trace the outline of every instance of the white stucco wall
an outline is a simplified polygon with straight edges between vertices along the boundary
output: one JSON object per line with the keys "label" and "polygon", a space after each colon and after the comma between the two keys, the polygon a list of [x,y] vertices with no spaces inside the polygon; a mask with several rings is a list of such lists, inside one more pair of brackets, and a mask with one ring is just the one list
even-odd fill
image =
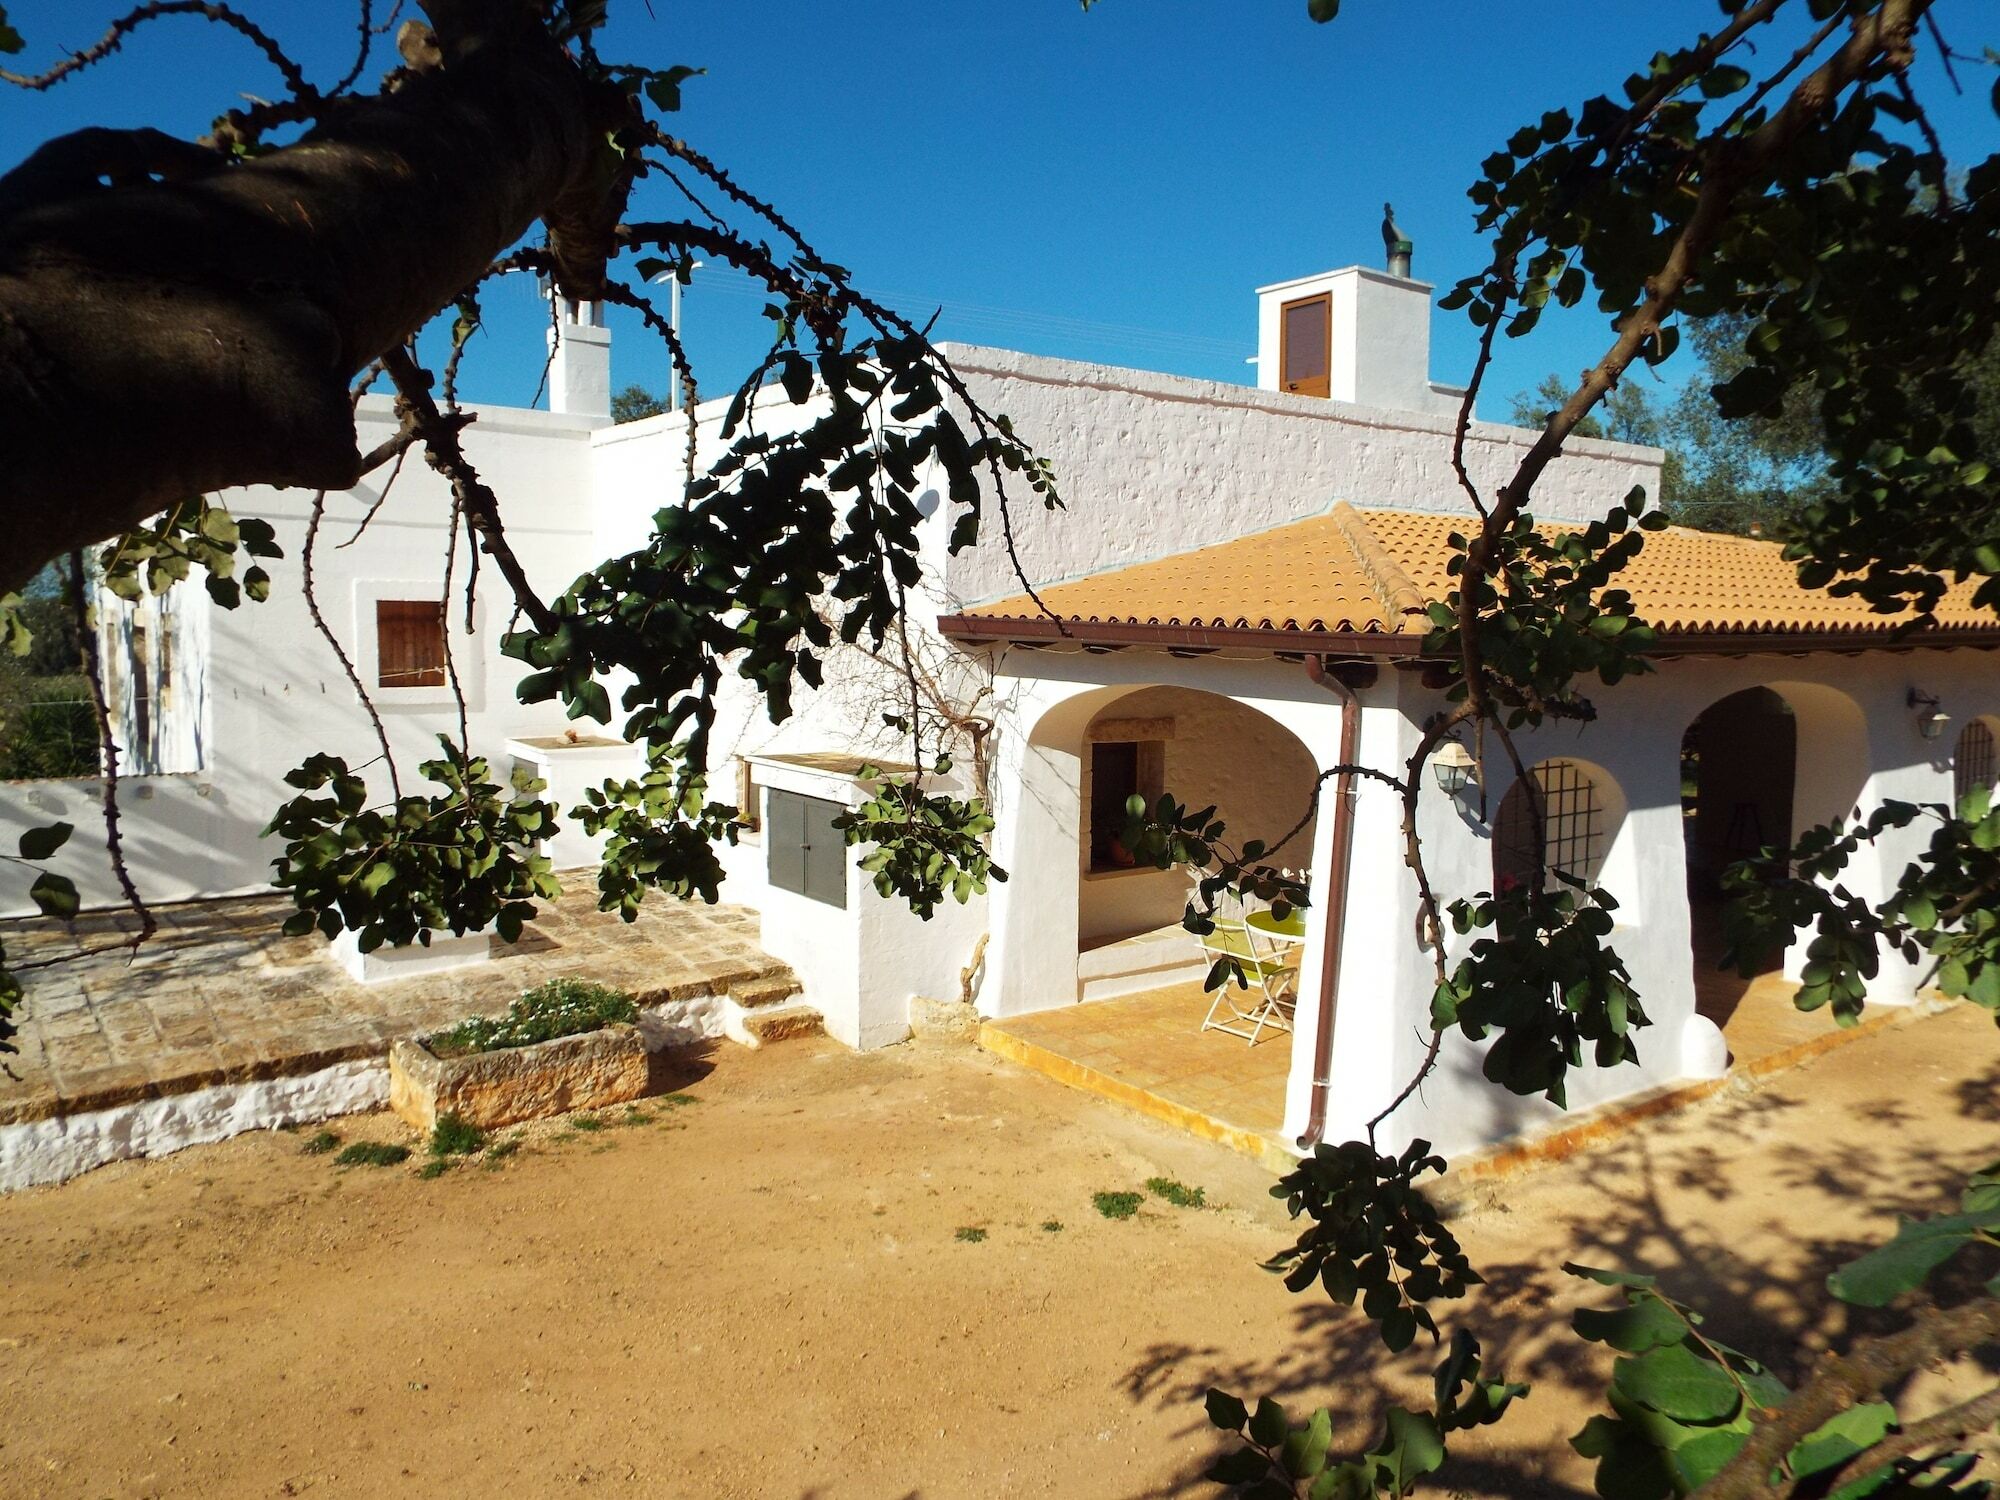
{"label": "white stucco wall", "polygon": [[[269,600],[229,611],[204,605],[198,581],[176,605],[204,615],[207,639],[199,712],[202,765],[195,773],[129,778],[121,789],[122,827],[136,884],[150,902],[261,889],[278,848],[258,834],[277,807],[295,794],[281,777],[315,750],[343,755],[355,768],[380,756],[371,728],[331,648],[313,625],[302,594],[299,566],[312,499],[310,492],[259,488],[223,494],[232,513],[271,520],[286,557],[267,566],[274,580]],[[315,552],[316,593],[323,616],[364,675],[401,764],[407,791],[422,786],[416,763],[435,754],[437,733],[457,730],[448,689],[374,687],[374,599],[436,597],[443,591],[449,493],[444,481],[413,456],[367,529],[355,538],[358,524],[382,493],[388,470],[377,470],[351,492],[329,496]],[[593,559],[593,487],[588,440],[593,421],[505,408],[473,408],[478,417],[464,439],[472,461],[502,489],[510,541],[544,596],[560,593]],[[462,535],[448,620],[452,649],[466,690],[472,749],[492,757],[504,781],[509,737],[560,732],[568,725],[557,705],[519,705],[513,689],[522,667],[498,652],[512,609],[489,563],[483,570],[472,635],[464,632],[462,588],[469,562]],[[76,881],[86,906],[119,902],[98,820],[101,797],[95,783],[0,782],[0,837],[61,816],[79,829],[53,866]],[[357,416],[363,451],[389,436],[396,424],[387,399],[366,398]],[[17,887],[0,896],[9,915],[31,909]],[[387,796],[387,779],[378,764],[366,772],[379,795]],[[193,662],[178,662],[179,682],[189,683]]]}
{"label": "white stucco wall", "polygon": [[[1750,658],[1689,657],[1663,663],[1656,673],[1593,692],[1598,721],[1523,732],[1518,743],[1529,764],[1557,757],[1585,762],[1613,780],[1625,810],[1608,852],[1602,881],[1621,903],[1613,944],[1625,960],[1652,1024],[1636,1037],[1642,1065],[1601,1071],[1588,1063],[1570,1076],[1572,1111],[1697,1074],[1705,1027],[1695,1017],[1694,976],[1681,813],[1679,751],[1684,730],[1709,704],[1749,686],[1769,686],[1799,712],[1794,825],[1797,831],[1858,807],[1864,814],[1886,800],[1944,801],[1951,791],[1950,745],[1920,738],[1904,699],[1913,684],[1937,694],[1957,717],[1988,710],[2000,700],[2000,666],[1988,652],[1924,650]],[[1418,1062],[1433,976],[1410,942],[1373,944],[1343,972],[1335,1043],[1333,1139],[1352,1132],[1412,1074]],[[1435,1082],[1400,1111],[1381,1138],[1387,1150],[1420,1135],[1448,1153],[1490,1143],[1557,1119],[1553,1105],[1508,1095],[1478,1074],[1482,1049],[1452,1033]],[[1356,882],[1349,920],[1364,930],[1410,934],[1416,905],[1412,881],[1389,857],[1393,799],[1364,790],[1361,805],[1380,804],[1357,836],[1356,867],[1374,874]],[[1491,846],[1472,797],[1454,802],[1433,786],[1425,788],[1422,830],[1445,901],[1490,884]],[[1880,899],[1929,837],[1921,826],[1863,853],[1840,882],[1863,899]],[[1391,753],[1407,754],[1419,723],[1443,700],[1399,673],[1404,724]],[[1914,998],[1918,971],[1891,955],[1869,993],[1872,1003],[1905,1004]],[[1488,807],[1496,809],[1510,778],[1494,765],[1489,756]],[[1806,938],[1788,953],[1785,968],[1796,978]],[[1743,743],[1734,753],[1756,756],[1762,747]],[[1471,940],[1453,939],[1454,957]]]}
{"label": "white stucco wall", "polygon": [[[1018,431],[1055,465],[1067,510],[1048,513],[1024,485],[1009,485],[1017,551],[1028,576],[1039,585],[1174,554],[1322,513],[1340,499],[1361,506],[1461,513],[1469,507],[1449,465],[1455,416],[1377,407],[967,346],[946,345],[946,351],[988,411],[1008,414]],[[1574,439],[1537,484],[1536,514],[1551,519],[1595,519],[1639,485],[1657,494],[1659,450]],[[989,498],[981,546],[953,560],[949,591],[971,603],[1017,594],[1021,589],[1001,545],[998,505]],[[1511,472],[1535,434],[1482,421],[1473,425],[1467,444],[1467,468],[1487,493]]]}
{"label": "white stucco wall", "polygon": [[[976,894],[963,904],[947,897],[927,921],[916,916],[902,900],[877,894],[872,875],[859,867],[859,849],[847,850],[844,907],[769,885],[760,862],[753,875],[761,914],[760,945],[790,965],[802,980],[805,1000],[819,1010],[829,1034],[850,1046],[866,1049],[903,1041],[908,1035],[911,998],[957,999],[960,971],[968,964],[987,919],[987,899]],[[759,759],[755,764],[759,784],[856,808],[869,798],[867,787],[846,776]],[[760,839],[754,857],[761,862],[767,853]]]}

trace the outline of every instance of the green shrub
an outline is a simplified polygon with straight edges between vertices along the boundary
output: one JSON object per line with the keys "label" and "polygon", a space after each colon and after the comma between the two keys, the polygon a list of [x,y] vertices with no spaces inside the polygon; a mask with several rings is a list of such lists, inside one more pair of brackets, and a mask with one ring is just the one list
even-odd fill
{"label": "green shrub", "polygon": [[1093,1203],[1098,1212],[1107,1219],[1126,1219],[1135,1215],[1143,1201],[1142,1194],[1135,1192],[1098,1192],[1093,1195]]}
{"label": "green shrub", "polygon": [[1185,1208],[1199,1208],[1205,1205],[1205,1190],[1200,1187],[1189,1187],[1175,1180],[1162,1177],[1149,1178],[1145,1186],[1150,1192],[1175,1206]]}
{"label": "green shrub", "polygon": [[362,1165],[386,1167],[399,1164],[407,1160],[411,1154],[410,1148],[402,1144],[364,1141],[350,1144],[334,1158],[337,1166],[353,1166]]}
{"label": "green shrub", "polygon": [[341,1144],[341,1138],[333,1131],[323,1129],[304,1141],[301,1146],[302,1153],[310,1155],[321,1155],[336,1150]]}
{"label": "green shrub", "polygon": [[86,680],[77,674],[26,676],[12,659],[0,664],[0,777],[14,779],[96,777],[100,769],[98,736]]}
{"label": "green shrub", "polygon": [[443,1175],[451,1169],[452,1163],[447,1159],[441,1157],[428,1162],[417,1172],[420,1179],[431,1180]]}
{"label": "green shrub", "polygon": [[437,1118],[430,1136],[429,1151],[432,1156],[440,1158],[455,1155],[471,1155],[482,1149],[486,1141],[485,1133],[454,1113],[447,1113]]}
{"label": "green shrub", "polygon": [[511,1138],[496,1143],[489,1148],[486,1154],[489,1163],[499,1161],[516,1153],[521,1149],[522,1141],[518,1138]]}
{"label": "green shrub", "polygon": [[578,1115],[569,1122],[569,1128],[574,1131],[581,1132],[595,1132],[602,1131],[605,1127],[605,1122],[602,1118],[592,1115]]}
{"label": "green shrub", "polygon": [[955,1232],[955,1239],[960,1242],[967,1243],[982,1243],[988,1238],[987,1229],[976,1227],[967,1226],[958,1228]]}
{"label": "green shrub", "polygon": [[532,1045],[554,1039],[591,1032],[616,1023],[635,1022],[638,1005],[631,994],[582,980],[560,977],[523,993],[500,1018],[476,1017],[422,1039],[432,1054],[445,1058]]}
{"label": "green shrub", "polygon": [[1040,1227],[1044,1232],[1053,1233],[1061,1233],[1064,1228],[1063,1222],[1052,1219],[1043,1222]]}

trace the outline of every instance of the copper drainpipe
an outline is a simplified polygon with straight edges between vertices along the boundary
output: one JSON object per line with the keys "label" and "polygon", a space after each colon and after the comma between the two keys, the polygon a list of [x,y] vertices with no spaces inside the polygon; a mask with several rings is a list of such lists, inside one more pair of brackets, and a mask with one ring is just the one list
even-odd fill
{"label": "copper drainpipe", "polygon": [[[1321,900],[1327,913],[1315,1031],[1315,1042],[1308,1124],[1297,1144],[1309,1152],[1322,1141],[1326,1127],[1335,1002],[1338,990],[1353,839],[1353,773],[1343,768],[1335,777],[1331,868]],[[1344,768],[1353,765],[1357,758],[1361,715],[1359,701],[1352,689],[1327,668],[1324,657],[1307,658],[1307,676],[1336,694],[1342,702],[1338,764]]]}

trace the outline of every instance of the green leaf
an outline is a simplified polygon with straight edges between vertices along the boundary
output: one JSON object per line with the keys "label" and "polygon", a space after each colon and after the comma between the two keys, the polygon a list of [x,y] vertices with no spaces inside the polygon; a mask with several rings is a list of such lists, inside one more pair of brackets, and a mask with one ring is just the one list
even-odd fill
{"label": "green leaf", "polygon": [[4,8],[0,8],[0,53],[18,53],[24,49],[25,44],[23,38],[8,22]]}
{"label": "green leaf", "polygon": [[1205,1405],[1208,1417],[1214,1426],[1225,1431],[1240,1432],[1248,1420],[1249,1414],[1246,1405],[1240,1398],[1212,1387],[1206,1394]]}
{"label": "green leaf", "polygon": [[645,92],[654,106],[664,112],[675,112],[681,108],[680,87],[688,78],[705,74],[707,69],[676,65],[653,77],[646,85]]}
{"label": "green leaf", "polygon": [[1669,1457],[1687,1492],[1697,1490],[1715,1476],[1739,1452],[1749,1436],[1748,1429],[1733,1427],[1705,1432],[1673,1448]]}
{"label": "green leaf", "polygon": [[76,915],[81,905],[75,885],[66,877],[44,872],[38,877],[30,888],[29,894],[43,914],[66,919]]}
{"label": "green leaf", "polygon": [[64,845],[74,831],[72,824],[60,821],[54,824],[25,830],[19,837],[19,854],[22,859],[34,861],[46,860]]}
{"label": "green leaf", "polygon": [[1614,1387],[1635,1401],[1680,1422],[1708,1423],[1726,1419],[1737,1411],[1741,1397],[1727,1370],[1679,1344],[1618,1360],[1614,1367]]}
{"label": "green leaf", "polygon": [[1387,1431],[1383,1439],[1370,1453],[1376,1464],[1379,1482],[1396,1494],[1406,1493],[1418,1479],[1442,1466],[1445,1456],[1445,1446],[1435,1421],[1430,1415],[1392,1406],[1387,1413]]}
{"label": "green leaf", "polygon": [[1840,1464],[1880,1442],[1896,1422],[1895,1407],[1888,1403],[1876,1402],[1855,1406],[1838,1414],[1799,1442],[1791,1451],[1787,1464],[1795,1477],[1802,1479]]}
{"label": "green leaf", "polygon": [[1214,1483],[1231,1486],[1250,1484],[1267,1477],[1270,1471],[1269,1462],[1262,1454],[1253,1449],[1239,1448],[1219,1456],[1205,1472],[1205,1477]]}
{"label": "green leaf", "polygon": [[1329,1411],[1323,1408],[1316,1411],[1305,1426],[1294,1430],[1287,1435],[1280,1454],[1280,1461],[1287,1474],[1295,1479],[1310,1479],[1320,1474],[1325,1467],[1331,1439],[1331,1420]]}
{"label": "green leaf", "polygon": [[1644,1290],[1651,1290],[1656,1284],[1657,1278],[1649,1275],[1588,1267],[1579,1263],[1565,1262],[1562,1268],[1566,1274],[1596,1282],[1609,1287]]}
{"label": "green leaf", "polygon": [[1720,98],[1739,91],[1748,86],[1751,80],[1749,72],[1742,67],[1730,64],[1716,64],[1699,78],[1699,89],[1706,98],[1713,99]]}
{"label": "green leaf", "polygon": [[[1334,20],[1339,12],[1340,0],[1308,0],[1307,8],[1309,16],[1314,22],[1325,23]],[[2000,100],[2000,91],[1996,91],[1996,98]]]}
{"label": "green leaf", "polygon": [[1289,1431],[1289,1420],[1283,1406],[1269,1397],[1260,1398],[1255,1413],[1249,1418],[1249,1432],[1252,1440],[1266,1448],[1274,1448],[1281,1444]]}
{"label": "green leaf", "polygon": [[1608,1310],[1579,1309],[1571,1320],[1577,1334],[1589,1341],[1604,1343],[1624,1353],[1635,1354],[1681,1342],[1688,1333],[1687,1323],[1677,1311],[1657,1297],[1647,1296],[1630,1306]]}
{"label": "green leaf", "polygon": [[1921,1285],[1932,1271],[1984,1231],[2000,1228],[2000,1208],[1922,1220],[1901,1219],[1894,1239],[1841,1268],[1828,1278],[1828,1289],[1841,1300],[1857,1306],[1880,1307]]}

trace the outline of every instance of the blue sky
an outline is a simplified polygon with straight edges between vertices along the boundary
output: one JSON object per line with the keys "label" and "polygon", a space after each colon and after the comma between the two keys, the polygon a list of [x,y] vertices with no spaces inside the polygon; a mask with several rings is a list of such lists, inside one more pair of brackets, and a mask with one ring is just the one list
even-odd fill
{"label": "blue sky", "polygon": [[[1381,203],[1390,199],[1416,246],[1416,274],[1443,287],[1484,262],[1463,193],[1482,159],[1522,122],[1616,86],[1655,51],[1715,24],[1713,1],[1469,3],[1464,0],[1350,0],[1334,25],[1310,24],[1302,0],[1105,0],[1087,16],[1073,0],[651,0],[614,0],[605,57],[708,69],[685,87],[680,132],[786,211],[827,255],[920,320],[941,305],[940,336],[1224,380],[1252,379],[1255,285],[1357,261],[1379,264]],[[243,43],[195,20],[166,19],[112,60],[46,96],[0,93],[0,158],[82,124],[150,124],[194,134],[238,94],[275,88],[269,68]],[[462,381],[472,400],[526,403],[542,373],[544,316],[526,277],[488,296],[488,324]],[[686,301],[686,333],[707,390],[719,391],[753,361],[763,323],[747,282],[701,271]],[[1608,336],[1601,315],[1577,311],[1500,350],[1481,412],[1502,416],[1507,396],[1554,369],[1572,375],[1593,361]],[[355,46],[352,10],[339,0],[239,0],[323,82],[345,71]],[[94,39],[116,7],[85,0],[4,0],[34,64]],[[1917,77],[1950,146],[1966,156],[2000,148],[1984,75],[1958,100],[1930,62]],[[664,353],[614,315],[614,381],[664,385]],[[1432,374],[1456,382],[1468,372],[1474,341],[1460,314],[1436,314]],[[1973,25],[1974,8],[1942,6],[1947,27]],[[663,191],[639,212],[674,213]],[[1953,43],[1974,52],[1990,38],[1964,34]]]}

